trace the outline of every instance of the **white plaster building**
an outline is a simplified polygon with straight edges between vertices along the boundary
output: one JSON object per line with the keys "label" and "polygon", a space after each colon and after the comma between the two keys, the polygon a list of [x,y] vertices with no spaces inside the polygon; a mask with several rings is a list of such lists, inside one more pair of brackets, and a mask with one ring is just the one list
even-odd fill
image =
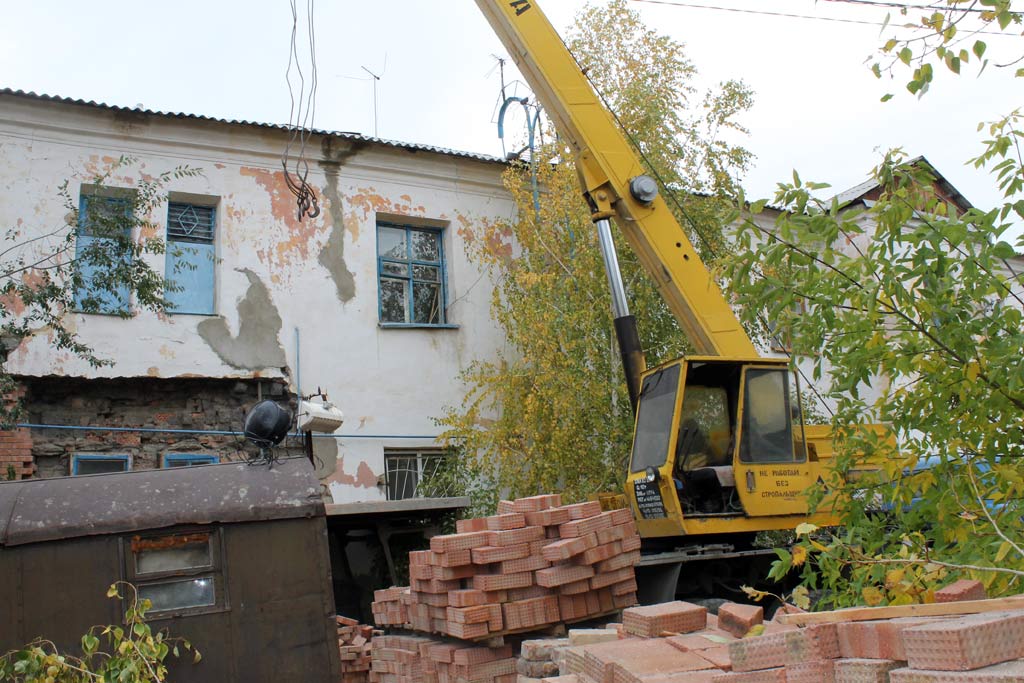
{"label": "white plaster building", "polygon": [[[72,195],[90,196],[92,177],[112,169],[121,155],[137,160],[115,170],[107,185],[131,190],[141,179],[187,164],[203,174],[170,182],[166,202],[151,219],[172,238],[199,225],[199,257],[178,299],[186,312],[157,315],[141,310],[133,319],[69,313],[81,339],[116,364],[96,369],[68,353],[55,353],[45,332],[27,340],[11,354],[7,367],[27,383],[27,424],[49,426],[27,428],[38,474],[47,476],[130,467],[154,467],[242,455],[238,438],[214,432],[240,430],[243,412],[258,397],[311,392],[320,386],[347,416],[338,438],[315,440],[323,480],[336,503],[381,500],[387,497],[385,454],[407,455],[412,468],[437,449],[435,416],[463,399],[459,374],[472,360],[489,357],[505,343],[489,315],[492,282],[466,259],[465,245],[481,227],[514,216],[514,204],[502,184],[503,161],[490,157],[338,133],[316,132],[306,146],[310,176],[322,209],[318,217],[299,221],[280,164],[290,134],[283,127],[122,108],[0,89],[0,225],[29,236],[67,221],[56,189],[66,179]],[[162,255],[151,262],[159,271],[167,267]],[[87,430],[83,427],[116,427],[126,431]]]}

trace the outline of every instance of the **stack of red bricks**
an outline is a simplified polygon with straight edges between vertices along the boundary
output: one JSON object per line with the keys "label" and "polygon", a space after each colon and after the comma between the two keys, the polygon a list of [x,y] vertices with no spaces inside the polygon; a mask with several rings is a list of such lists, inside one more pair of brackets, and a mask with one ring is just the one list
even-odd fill
{"label": "stack of red bricks", "polygon": [[[1016,609],[958,616],[908,617],[862,621],[840,621],[820,624],[738,640],[730,644],[729,653],[732,672],[711,679],[716,682],[859,683],[971,683],[1024,682],[1024,610]],[[958,599],[984,599],[984,590],[979,582],[961,581],[937,592],[937,600],[943,602]]]}
{"label": "stack of red bricks", "polygon": [[407,606],[409,589],[405,587],[393,587],[374,591],[374,601],[371,606],[371,610],[375,623],[379,626],[406,626],[409,622],[409,618]]}
{"label": "stack of red bricks", "polygon": [[495,648],[447,643],[431,637],[396,635],[375,636],[372,642],[372,670],[369,676],[370,683],[516,683],[516,664],[511,648],[506,646]]}
{"label": "stack of red bricks", "polygon": [[338,615],[336,617],[339,651],[341,663],[342,683],[368,683],[371,664],[371,642],[374,635],[381,635],[381,631],[375,631],[373,627],[361,624],[357,620]]}
{"label": "stack of red bricks", "polygon": [[571,622],[602,615],[635,604],[637,587],[633,569],[640,556],[640,541],[629,509],[602,512],[598,501],[563,506],[559,495],[543,495],[499,503],[497,516],[457,521],[457,533],[432,537],[429,550],[409,553],[410,585],[408,594],[389,593],[375,596],[374,612],[378,625],[396,625],[402,614],[393,606],[395,594],[405,601],[407,622],[413,630],[475,640],[495,633],[522,632],[560,622]]}

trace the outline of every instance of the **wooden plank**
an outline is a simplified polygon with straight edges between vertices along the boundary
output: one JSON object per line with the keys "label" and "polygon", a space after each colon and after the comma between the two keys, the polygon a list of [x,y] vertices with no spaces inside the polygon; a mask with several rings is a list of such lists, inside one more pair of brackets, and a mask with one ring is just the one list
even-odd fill
{"label": "wooden plank", "polygon": [[1024,609],[1024,594],[1010,597],[983,600],[876,607],[858,607],[826,612],[790,614],[779,615],[777,619],[779,623],[803,626],[814,624],[833,623],[848,621],[863,621],[914,616],[951,616],[1017,609]]}

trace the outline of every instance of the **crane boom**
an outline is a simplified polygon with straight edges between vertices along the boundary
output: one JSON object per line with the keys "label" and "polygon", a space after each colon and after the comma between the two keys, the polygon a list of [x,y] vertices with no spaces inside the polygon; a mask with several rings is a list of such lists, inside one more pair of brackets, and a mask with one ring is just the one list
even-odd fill
{"label": "crane boom", "polygon": [[655,283],[698,355],[754,358],[758,356],[755,347],[685,233],[660,196],[646,204],[634,199],[629,190],[630,180],[646,173],[632,148],[593,89],[586,76],[534,0],[476,0],[480,8],[563,137],[574,151],[582,190],[590,204],[596,220],[615,215],[628,242]]}

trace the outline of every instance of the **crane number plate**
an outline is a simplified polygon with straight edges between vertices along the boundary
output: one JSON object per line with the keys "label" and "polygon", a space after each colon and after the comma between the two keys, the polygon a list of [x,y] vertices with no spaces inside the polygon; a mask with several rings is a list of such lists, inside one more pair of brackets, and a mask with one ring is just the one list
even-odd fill
{"label": "crane number plate", "polygon": [[658,482],[649,482],[645,480],[634,480],[634,491],[638,509],[642,517],[646,519],[666,518],[666,513]]}

